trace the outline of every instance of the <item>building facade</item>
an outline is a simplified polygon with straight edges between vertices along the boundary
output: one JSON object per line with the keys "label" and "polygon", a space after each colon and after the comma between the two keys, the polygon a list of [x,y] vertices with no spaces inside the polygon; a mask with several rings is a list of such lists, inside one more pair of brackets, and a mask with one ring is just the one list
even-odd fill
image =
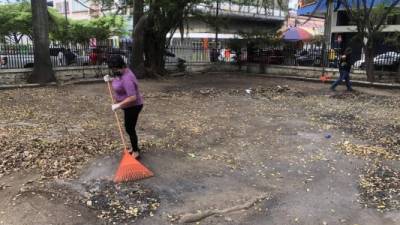
{"label": "building facade", "polygon": [[[331,17],[328,21],[327,26],[331,47],[342,50],[349,46],[353,48],[354,61],[364,57],[361,48],[362,43],[358,42],[353,39],[357,32],[357,27],[352,22],[344,7],[339,0],[334,0],[329,7],[327,4],[327,0],[299,0],[298,7],[299,5],[298,12],[299,15],[315,17],[324,18],[327,11],[329,8]],[[382,29],[382,33],[387,33],[400,32],[400,15],[390,15]],[[384,40],[379,40],[377,43],[376,54],[381,54],[389,51],[393,51],[392,47],[385,44]],[[375,6],[384,3],[384,0],[376,0],[372,2],[372,0],[367,0],[367,5],[373,4]]]}
{"label": "building facade", "polygon": [[324,31],[324,19],[322,18],[297,15],[297,12],[293,11],[289,11],[289,13],[281,29],[279,30],[283,33],[287,31],[287,30],[291,28],[298,27],[302,28],[308,31],[314,35],[315,36],[319,36],[323,35]]}

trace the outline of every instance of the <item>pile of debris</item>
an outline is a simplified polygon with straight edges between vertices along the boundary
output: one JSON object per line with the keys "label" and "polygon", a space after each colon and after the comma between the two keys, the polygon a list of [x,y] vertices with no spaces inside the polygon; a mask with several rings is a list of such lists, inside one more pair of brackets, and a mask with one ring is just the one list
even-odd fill
{"label": "pile of debris", "polygon": [[136,183],[132,182],[116,184],[108,180],[95,180],[84,186],[86,190],[85,198],[81,200],[83,204],[92,209],[96,210],[98,217],[104,220],[109,224],[120,224],[127,221],[133,221],[140,217],[153,216],[153,212],[157,210],[160,205],[159,201],[153,192],[149,189],[143,187]]}

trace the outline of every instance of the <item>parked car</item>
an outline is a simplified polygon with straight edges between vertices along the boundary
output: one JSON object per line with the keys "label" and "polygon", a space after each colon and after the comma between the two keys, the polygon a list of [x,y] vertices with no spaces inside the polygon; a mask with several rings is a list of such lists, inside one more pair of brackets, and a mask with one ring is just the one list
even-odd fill
{"label": "parked car", "polygon": [[283,64],[284,60],[284,58],[283,51],[278,49],[259,49],[256,53],[253,58],[253,61],[258,63],[263,62],[267,64]]}
{"label": "parked car", "polygon": [[[78,65],[89,65],[89,56],[81,56],[71,51],[62,47],[53,47],[49,49],[50,51],[50,59],[53,67],[59,66]],[[34,56],[32,53],[24,54],[15,53],[13,54],[6,54],[2,53],[4,54],[0,54],[0,68],[4,69],[19,68],[30,68],[34,66]]]}
{"label": "parked car", "polygon": [[[33,67],[34,63],[34,55],[32,54],[23,55],[21,54],[3,54],[5,55],[0,55],[1,60],[0,63],[0,68],[3,69],[22,68],[29,68]],[[53,66],[58,65],[59,60],[58,60],[57,56],[51,56],[50,58],[53,65]]]}
{"label": "parked car", "polygon": [[[400,63],[400,53],[395,52],[391,51],[392,52],[388,52],[381,54],[377,55],[373,60],[374,66],[376,69],[381,68],[381,69],[396,70],[398,67]],[[353,64],[353,68],[358,69],[365,69],[365,61],[366,60],[362,59],[357,61]]]}
{"label": "parked car", "polygon": [[301,50],[297,53],[295,55],[296,63],[300,66],[321,66],[321,61],[322,57],[321,50],[319,49],[312,49],[310,50]]}
{"label": "parked car", "polygon": [[177,55],[171,52],[172,51],[165,50],[164,55],[165,55],[165,59],[166,63],[175,64],[182,64],[186,63],[186,60],[185,60],[181,58],[176,56]]}

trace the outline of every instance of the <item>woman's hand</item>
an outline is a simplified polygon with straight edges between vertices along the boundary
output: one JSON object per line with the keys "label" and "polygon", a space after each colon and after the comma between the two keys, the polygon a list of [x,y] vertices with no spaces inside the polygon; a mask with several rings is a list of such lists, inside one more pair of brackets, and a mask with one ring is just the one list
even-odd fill
{"label": "woman's hand", "polygon": [[132,104],[132,103],[136,101],[136,97],[134,96],[130,96],[128,97],[121,102],[114,104],[112,104],[112,110],[115,111],[118,109],[123,109],[128,106]]}
{"label": "woman's hand", "polygon": [[112,111],[116,111],[116,110],[121,108],[121,104],[112,104]]}
{"label": "woman's hand", "polygon": [[105,75],[103,78],[105,82],[110,82],[114,79],[109,75]]}

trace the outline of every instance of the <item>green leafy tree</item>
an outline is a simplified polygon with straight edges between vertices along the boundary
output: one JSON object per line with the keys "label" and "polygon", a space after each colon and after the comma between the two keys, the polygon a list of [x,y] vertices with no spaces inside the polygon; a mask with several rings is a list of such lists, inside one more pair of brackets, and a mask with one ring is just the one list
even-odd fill
{"label": "green leafy tree", "polygon": [[[90,38],[94,37],[100,40],[105,40],[110,37],[124,35],[127,33],[124,28],[125,24],[123,17],[119,16],[111,15],[100,17],[90,20],[77,21],[73,20],[66,21],[64,16],[54,9],[48,7],[48,20],[50,39],[65,42],[87,42]],[[20,43],[21,39],[24,35],[32,39],[32,13],[30,3],[25,2],[10,4],[0,5],[0,22],[0,36],[5,37],[10,41],[14,43]]]}
{"label": "green leafy tree", "polygon": [[[165,73],[165,62],[164,58],[165,52],[165,48],[168,46],[167,33],[173,33],[178,29],[182,30],[184,22],[193,11],[195,5],[204,1],[202,0],[181,0],[177,1],[161,0],[149,0],[145,1],[141,0],[135,0],[135,4],[138,5],[147,6],[147,11],[143,12],[145,7],[139,7],[141,10],[135,10],[134,18],[140,18],[134,23],[135,25],[133,35],[133,55],[137,57],[133,61],[133,66],[136,71],[134,72],[139,72],[138,76],[151,75],[161,75]],[[137,71],[136,67],[141,67],[145,67]]]}
{"label": "green leafy tree", "polygon": [[26,2],[21,3],[0,5],[0,37],[7,37],[7,39],[15,43],[19,43],[24,35],[32,37],[32,16],[30,4]]}
{"label": "green leafy tree", "polygon": [[51,39],[60,41],[65,42],[74,42],[83,43],[87,42],[91,38],[95,38],[98,40],[106,40],[112,36],[119,36],[124,35],[128,32],[125,31],[125,22],[122,16],[108,16],[100,17],[90,20],[83,20],[79,21],[69,20],[68,24],[62,16],[62,15],[57,12],[50,11],[53,22],[51,28]]}
{"label": "green leafy tree", "polygon": [[[95,1],[103,8],[114,6],[116,12],[120,12],[124,11],[123,7],[131,8],[134,4],[134,27],[132,36],[133,38],[133,59],[132,64],[134,68],[139,76],[147,74],[157,74],[161,75],[165,73],[165,62],[164,58],[166,46],[168,48],[169,40],[178,29],[183,34],[185,26],[184,25],[188,18],[198,14],[194,7],[200,3],[211,6],[218,2],[230,2],[223,0],[178,0],[174,1],[168,0],[140,0],[126,1],[125,4],[117,4],[111,0],[103,0],[101,1]],[[267,7],[271,8],[270,5],[273,1],[258,0],[252,2],[260,7]],[[213,23],[220,20],[213,15],[209,15],[209,22]],[[238,2],[242,5],[249,4],[251,1],[245,0]],[[216,22],[215,25],[217,31],[220,24]],[[171,34],[168,38],[166,34]]]}

